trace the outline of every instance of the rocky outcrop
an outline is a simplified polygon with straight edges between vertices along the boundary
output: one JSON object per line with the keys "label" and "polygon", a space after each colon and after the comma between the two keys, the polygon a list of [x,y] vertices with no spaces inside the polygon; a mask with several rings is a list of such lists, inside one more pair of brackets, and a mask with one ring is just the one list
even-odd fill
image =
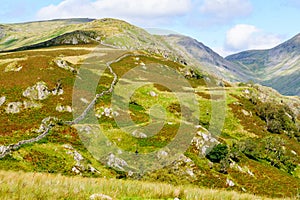
{"label": "rocky outcrop", "polygon": [[75,74],[76,73],[78,72],[66,62],[68,61],[66,61],[61,58],[58,58],[53,61],[57,64],[57,66],[63,69],[71,72]]}
{"label": "rocky outcrop", "polygon": [[112,118],[115,116],[117,116],[120,114],[116,111],[113,111],[113,109],[109,107],[101,107],[97,109],[96,112],[96,117],[101,118],[103,116],[107,117]]}
{"label": "rocky outcrop", "polygon": [[76,162],[74,166],[72,167],[71,171],[75,173],[76,174],[82,175],[83,172],[87,172],[98,173],[100,174],[100,172],[95,168],[91,165],[90,164],[86,164],[86,159],[75,149],[70,145],[69,144],[65,144],[62,146],[66,149],[66,153],[69,155],[73,156],[74,161]]}
{"label": "rocky outcrop", "polygon": [[181,177],[185,177],[185,179],[192,180],[196,179],[197,175],[196,164],[189,158],[182,154],[182,155],[178,156],[180,157],[171,163],[173,164],[170,166],[174,174]]}
{"label": "rocky outcrop", "polygon": [[118,169],[122,171],[124,171],[124,167],[128,167],[128,165],[126,161],[122,159],[117,157],[112,153],[107,157],[107,164],[110,168],[111,167]]}
{"label": "rocky outcrop", "polygon": [[17,63],[19,62],[15,61],[11,63],[6,66],[4,72],[17,72],[21,70],[23,68],[22,65],[21,65]]}
{"label": "rocky outcrop", "polygon": [[8,50],[8,52],[19,51],[32,49],[50,47],[48,46],[68,45],[87,44],[98,44],[100,39],[99,40],[99,36],[101,38],[99,34],[93,31],[84,31],[78,30],[76,31],[75,31],[63,34],[49,40],[43,42],[14,49],[10,50]]}
{"label": "rocky outcrop", "polygon": [[29,87],[23,92],[23,96],[28,98],[32,100],[43,100],[48,98],[50,94],[50,91],[49,91],[47,86],[45,82],[41,81],[39,82],[38,82],[33,86]]}
{"label": "rocky outcrop", "polygon": [[227,178],[226,181],[226,185],[230,187],[236,186],[235,185],[235,183],[231,180]]}
{"label": "rocky outcrop", "polygon": [[36,132],[41,133],[45,132],[51,124],[56,124],[58,120],[56,117],[47,117],[43,119],[38,130],[36,130]]}
{"label": "rocky outcrop", "polygon": [[205,156],[211,149],[214,145],[219,144],[218,140],[211,135],[207,130],[205,130],[201,127],[199,127],[203,130],[198,131],[196,135],[193,139],[192,141],[192,145],[197,152],[198,152],[199,156]]}

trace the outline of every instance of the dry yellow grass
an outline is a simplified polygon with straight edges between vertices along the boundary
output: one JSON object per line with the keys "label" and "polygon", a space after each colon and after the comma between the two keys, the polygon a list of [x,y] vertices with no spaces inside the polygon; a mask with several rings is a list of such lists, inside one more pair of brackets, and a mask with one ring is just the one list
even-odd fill
{"label": "dry yellow grass", "polygon": [[9,199],[88,199],[92,194],[99,193],[105,194],[110,196],[114,199],[173,199],[177,196],[181,199],[188,199],[193,200],[200,199],[211,200],[247,199],[251,200],[256,199],[269,199],[249,194],[243,194],[232,191],[206,189],[184,186],[174,186],[167,184],[125,180],[107,179],[103,178],[99,179],[94,178],[68,177],[57,175],[38,173],[30,173],[6,171],[0,171],[0,199],[4,200]]}

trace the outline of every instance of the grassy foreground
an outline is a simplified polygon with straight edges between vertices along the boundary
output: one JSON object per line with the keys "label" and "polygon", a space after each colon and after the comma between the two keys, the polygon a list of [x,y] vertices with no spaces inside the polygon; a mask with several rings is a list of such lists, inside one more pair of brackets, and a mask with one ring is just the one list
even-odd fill
{"label": "grassy foreground", "polygon": [[9,199],[88,199],[92,194],[99,193],[108,195],[114,199],[173,199],[178,196],[181,199],[192,199],[190,200],[203,199],[208,200],[212,199],[216,200],[221,199],[223,200],[228,199],[269,199],[247,194],[243,194],[232,191],[206,189],[202,189],[193,187],[183,186],[176,187],[169,184],[122,180],[100,178],[64,177],[66,176],[38,173],[13,172],[11,171],[0,171],[0,199],[4,200]]}

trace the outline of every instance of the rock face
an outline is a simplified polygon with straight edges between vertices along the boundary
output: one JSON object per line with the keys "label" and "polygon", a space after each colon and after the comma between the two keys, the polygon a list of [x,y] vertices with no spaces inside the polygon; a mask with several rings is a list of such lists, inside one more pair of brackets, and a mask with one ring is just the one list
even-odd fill
{"label": "rock face", "polygon": [[47,86],[45,82],[41,81],[42,82],[37,82],[34,86],[30,87],[29,87],[23,92],[23,96],[28,98],[32,100],[43,100],[47,98],[50,94],[50,93]]}

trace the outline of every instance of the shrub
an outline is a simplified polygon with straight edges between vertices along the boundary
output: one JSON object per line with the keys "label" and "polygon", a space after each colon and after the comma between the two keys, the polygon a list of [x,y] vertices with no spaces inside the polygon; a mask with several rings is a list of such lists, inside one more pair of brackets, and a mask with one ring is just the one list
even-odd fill
{"label": "shrub", "polygon": [[226,157],[228,153],[228,149],[227,145],[223,144],[219,144],[215,146],[214,146],[212,150],[206,155],[206,159],[207,158],[211,161],[216,163],[220,163],[221,160],[226,158]]}
{"label": "shrub", "polygon": [[296,136],[294,135],[297,134],[298,130],[295,123],[295,116],[288,106],[284,105],[281,105],[268,102],[269,103],[261,103],[261,102],[257,104],[256,110],[257,114],[261,119],[265,121],[267,126],[267,130],[272,133],[281,133],[285,130],[290,137]]}

